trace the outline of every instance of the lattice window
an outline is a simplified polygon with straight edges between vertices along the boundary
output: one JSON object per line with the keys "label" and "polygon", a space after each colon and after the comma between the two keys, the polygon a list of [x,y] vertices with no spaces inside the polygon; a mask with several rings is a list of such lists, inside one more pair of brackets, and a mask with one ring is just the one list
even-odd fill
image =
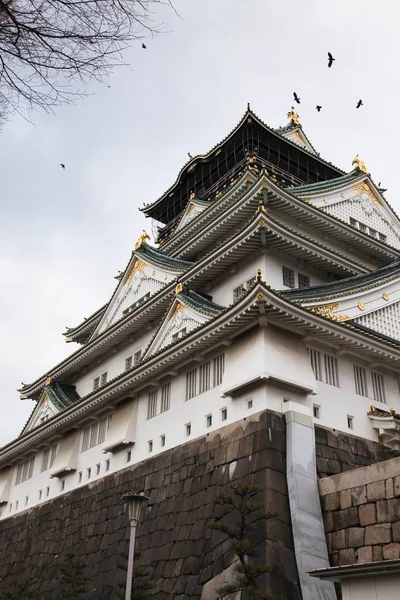
{"label": "lattice window", "polygon": [[105,438],[111,419],[111,417],[105,417],[98,421],[87,427],[83,431],[82,442],[82,446],[81,453],[100,444],[104,442]]}
{"label": "lattice window", "polygon": [[164,412],[170,409],[171,386],[171,385],[170,381],[169,383],[165,384],[161,387],[161,405],[160,412]]}
{"label": "lattice window", "polygon": [[282,269],[282,273],[283,285],[290,288],[295,288],[295,271],[283,265]]}
{"label": "lattice window", "polygon": [[199,367],[199,392],[200,394],[210,389],[210,379],[211,363],[212,362],[208,361]]}
{"label": "lattice window", "polygon": [[338,367],[338,362],[336,357],[324,353],[325,380],[326,383],[333,386],[339,386]]}
{"label": "lattice window", "polygon": [[108,377],[108,373],[106,372],[102,374],[101,373],[101,378],[100,380],[101,386],[105,385],[107,381]]}
{"label": "lattice window", "polygon": [[46,449],[43,454],[42,466],[41,471],[43,472],[52,467],[53,466],[57,451],[57,446],[56,444]]}
{"label": "lattice window", "polygon": [[197,380],[197,369],[194,369],[187,373],[186,378],[186,400],[188,400],[196,396]]}
{"label": "lattice window", "polygon": [[125,359],[125,371],[129,370],[132,366],[133,362],[133,358],[134,357],[130,356],[129,357]]}
{"label": "lattice window", "polygon": [[134,353],[134,365],[136,365],[140,360],[142,355],[142,351],[141,349]]}
{"label": "lattice window", "polygon": [[374,400],[384,403],[386,402],[385,396],[384,381],[383,375],[372,371],[371,373],[372,383],[373,396]]}
{"label": "lattice window", "polygon": [[354,371],[355,385],[355,389],[357,394],[363,396],[368,397],[367,373],[364,368],[353,364]]}
{"label": "lattice window", "polygon": [[158,390],[153,390],[155,391],[150,392],[148,398],[148,419],[155,417],[157,414],[157,412]]}
{"label": "lattice window", "polygon": [[221,384],[225,368],[225,355],[224,353],[219,355],[213,359],[213,387],[215,387]]}
{"label": "lattice window", "polygon": [[306,275],[299,273],[298,274],[298,287],[301,288],[305,288],[310,286],[310,277]]}
{"label": "lattice window", "polygon": [[245,292],[245,288],[243,284],[241,284],[233,290],[233,300],[234,302],[240,298]]}
{"label": "lattice window", "polygon": [[98,389],[100,386],[100,377],[96,377],[93,382],[93,389],[94,391]]}
{"label": "lattice window", "polygon": [[321,355],[320,351],[309,348],[308,347],[308,352],[312,368],[314,375],[317,380],[322,381]]}
{"label": "lattice window", "polygon": [[187,331],[186,327],[185,327],[180,330],[172,335],[172,341],[177,341],[177,340],[182,338],[186,335]]}
{"label": "lattice window", "polygon": [[15,485],[17,485],[31,478],[32,478],[34,469],[35,457],[33,457],[18,465],[17,469]]}

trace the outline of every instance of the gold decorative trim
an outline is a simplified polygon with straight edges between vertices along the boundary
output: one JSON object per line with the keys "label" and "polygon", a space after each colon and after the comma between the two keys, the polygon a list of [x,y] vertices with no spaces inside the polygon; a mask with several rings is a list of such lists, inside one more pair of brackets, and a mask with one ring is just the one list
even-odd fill
{"label": "gold decorative trim", "polygon": [[352,186],[353,190],[357,192],[357,196],[360,196],[364,194],[368,196],[373,202],[376,205],[380,205],[381,203],[379,199],[375,195],[368,184],[364,182],[362,182]]}
{"label": "gold decorative trim", "polygon": [[179,302],[178,302],[173,313],[172,314],[170,318],[170,320],[174,318],[178,313],[183,312],[184,312],[184,305]]}
{"label": "gold decorative trim", "polygon": [[261,292],[259,293],[258,293],[256,297],[257,301],[262,301],[264,300],[264,296]]}
{"label": "gold decorative trim", "polygon": [[333,303],[313,308],[314,312],[335,321],[340,322],[344,322],[351,318],[347,315],[339,315],[333,314],[338,310],[340,306],[340,302]]}
{"label": "gold decorative trim", "polygon": [[52,377],[48,377],[45,382],[46,387],[47,386],[51,384],[50,383],[52,382]]}
{"label": "gold decorative trim", "polygon": [[360,159],[358,153],[353,160],[351,165],[355,165],[358,169],[367,174],[368,174],[368,170],[364,162]]}
{"label": "gold decorative trim", "polygon": [[343,193],[342,194],[341,192],[341,196],[344,200],[345,196]]}
{"label": "gold decorative trim", "polygon": [[262,277],[262,273],[261,269],[258,269],[257,271],[257,275],[255,279],[256,282],[262,283],[266,283],[266,282],[263,276]]}
{"label": "gold decorative trim", "polygon": [[184,289],[184,284],[182,283],[178,283],[175,290],[176,294],[177,294],[181,293]]}
{"label": "gold decorative trim", "polygon": [[143,260],[137,259],[132,267],[132,268],[128,276],[127,281],[126,283],[129,284],[132,279],[134,275],[137,271],[143,274],[145,274],[145,268],[147,265],[142,261]]}
{"label": "gold decorative trim", "polygon": [[309,203],[311,202],[311,199],[310,198],[306,198],[305,197],[304,202]]}
{"label": "gold decorative trim", "polygon": [[365,310],[365,306],[364,302],[363,302],[360,300],[357,305],[359,309],[359,310],[363,311]]}
{"label": "gold decorative trim", "polygon": [[323,200],[326,204],[327,203],[330,201],[326,198],[323,198]]}
{"label": "gold decorative trim", "polygon": [[258,223],[260,228],[265,228],[265,223],[264,219],[260,218]]}
{"label": "gold decorative trim", "polygon": [[382,292],[382,298],[386,301],[390,300],[389,299],[389,298],[388,294],[384,292],[383,294]]}
{"label": "gold decorative trim", "polygon": [[267,189],[268,185],[266,181],[264,179],[262,182],[261,188],[262,186],[262,189]]}
{"label": "gold decorative trim", "polygon": [[169,275],[165,274],[163,279],[165,280],[163,281],[166,281],[168,277],[168,276]]}
{"label": "gold decorative trim", "polygon": [[290,122],[296,125],[300,125],[300,120],[298,115],[295,111],[293,106],[292,106],[290,111],[287,114],[288,119],[289,117]]}
{"label": "gold decorative trim", "polygon": [[134,248],[134,250],[136,250],[140,248],[142,244],[148,243],[146,241],[146,240],[150,240],[150,237],[148,233],[144,230],[143,229],[143,233],[139,235],[139,236],[136,241]]}

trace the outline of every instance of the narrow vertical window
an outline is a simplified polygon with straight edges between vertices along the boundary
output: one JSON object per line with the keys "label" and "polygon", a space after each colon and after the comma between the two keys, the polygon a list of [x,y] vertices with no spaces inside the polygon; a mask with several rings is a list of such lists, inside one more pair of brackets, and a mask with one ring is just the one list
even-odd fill
{"label": "narrow vertical window", "polygon": [[227,420],[227,408],[223,408],[222,410],[221,408],[221,420],[223,421]]}
{"label": "narrow vertical window", "polygon": [[130,356],[129,357],[125,359],[125,371],[129,370],[132,366],[133,362],[133,358],[134,357]]}
{"label": "narrow vertical window", "polygon": [[214,358],[213,361],[213,387],[215,387],[221,384],[224,372],[225,366],[225,354],[220,354],[220,355]]}
{"label": "narrow vertical window", "polygon": [[371,372],[372,384],[373,396],[374,400],[385,403],[385,399],[384,380],[383,375],[376,372]]}
{"label": "narrow vertical window", "polygon": [[141,349],[134,353],[134,365],[135,365],[140,361],[142,353],[142,351]]}
{"label": "narrow vertical window", "polygon": [[110,459],[107,459],[105,462],[105,470],[106,472],[109,471],[110,467]]}
{"label": "narrow vertical window", "polygon": [[157,414],[157,406],[158,390],[153,390],[155,391],[150,392],[148,398],[148,419],[155,417]]}
{"label": "narrow vertical window", "polygon": [[150,454],[153,450],[153,440],[149,440],[151,441],[148,441],[148,450]]}
{"label": "narrow vertical window", "polygon": [[322,381],[321,355],[322,354],[318,351],[310,348],[308,348],[308,352],[311,364],[312,369],[314,373],[315,378],[320,381]]}
{"label": "narrow vertical window", "polygon": [[353,429],[354,427],[354,417],[352,416],[347,415],[347,425],[349,429]]}
{"label": "narrow vertical window", "polygon": [[367,377],[366,370],[362,367],[355,365],[353,366],[354,372],[355,386],[355,390],[357,394],[363,396],[368,397]]}
{"label": "narrow vertical window", "polygon": [[186,400],[188,400],[196,396],[197,382],[197,369],[192,369],[194,370],[189,371],[186,376]]}
{"label": "narrow vertical window", "polygon": [[106,372],[101,375],[101,386],[105,385],[107,381],[108,377],[108,373]]}
{"label": "narrow vertical window", "polygon": [[170,409],[171,384],[170,382],[166,384],[164,384],[161,388],[161,405],[160,412],[164,412]]}
{"label": "narrow vertical window", "polygon": [[212,362],[208,361],[199,367],[199,392],[200,394],[210,389],[210,377],[211,363]]}
{"label": "narrow vertical window", "polygon": [[313,405],[313,417],[317,419],[320,419],[320,406],[316,405]]}
{"label": "narrow vertical window", "polygon": [[166,443],[166,438],[165,434],[160,436],[160,443],[161,447],[164,447]]}
{"label": "narrow vertical window", "polygon": [[101,469],[100,464],[99,462],[96,466],[96,475],[99,475],[100,473],[100,467]]}
{"label": "narrow vertical window", "polygon": [[211,414],[206,416],[206,425],[207,427],[211,427],[212,425],[212,416]]}
{"label": "narrow vertical window", "polygon": [[93,389],[94,391],[98,389],[100,386],[100,377],[96,377],[93,381]]}
{"label": "narrow vertical window", "polygon": [[185,432],[186,436],[190,436],[191,434],[191,423],[187,423],[185,426]]}
{"label": "narrow vertical window", "polygon": [[325,382],[330,385],[338,387],[339,386],[338,369],[338,365],[337,358],[328,354],[324,354],[325,378]]}

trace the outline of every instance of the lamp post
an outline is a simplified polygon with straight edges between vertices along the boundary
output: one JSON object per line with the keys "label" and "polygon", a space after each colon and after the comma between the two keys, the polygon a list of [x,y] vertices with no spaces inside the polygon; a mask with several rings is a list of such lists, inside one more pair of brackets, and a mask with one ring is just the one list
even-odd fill
{"label": "lamp post", "polygon": [[137,524],[139,520],[140,512],[142,504],[150,499],[142,493],[128,492],[122,496],[122,499],[126,501],[128,505],[128,511],[130,523],[130,537],[128,561],[127,576],[125,600],[131,600],[133,571],[134,553],[136,530]]}

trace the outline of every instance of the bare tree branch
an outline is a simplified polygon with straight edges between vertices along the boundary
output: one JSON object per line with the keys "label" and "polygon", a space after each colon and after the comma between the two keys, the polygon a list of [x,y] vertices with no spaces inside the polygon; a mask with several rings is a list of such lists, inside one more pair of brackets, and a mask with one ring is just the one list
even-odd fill
{"label": "bare tree branch", "polygon": [[0,115],[7,110],[22,112],[38,107],[51,110],[58,105],[73,102],[76,97],[84,94],[84,84],[90,79],[101,81],[115,66],[123,64],[122,53],[133,40],[140,40],[147,36],[152,36],[164,30],[164,24],[154,24],[153,9],[159,6],[168,6],[173,9],[171,0],[0,0]]}

